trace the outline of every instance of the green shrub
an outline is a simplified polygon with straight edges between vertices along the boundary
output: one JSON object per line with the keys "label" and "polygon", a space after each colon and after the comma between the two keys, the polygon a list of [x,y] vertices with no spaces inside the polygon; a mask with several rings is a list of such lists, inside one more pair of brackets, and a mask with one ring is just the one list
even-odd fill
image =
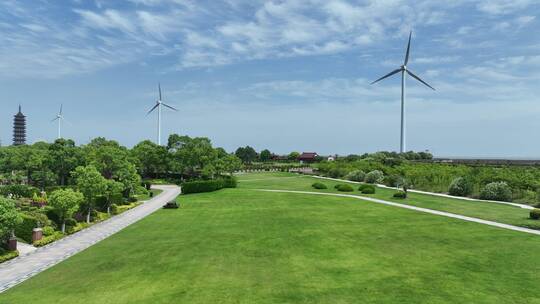
{"label": "green shrub", "polygon": [[112,207],[111,210],[114,215],[119,214],[131,209],[139,205],[138,203],[130,203],[132,204],[117,206],[114,211],[113,211]]}
{"label": "green shrub", "polygon": [[0,250],[0,263],[1,263],[19,256],[19,252],[17,251],[11,251],[3,250],[1,247]]}
{"label": "green shrub", "polygon": [[372,185],[363,184],[361,185],[360,185],[358,190],[362,193],[365,194],[374,194],[376,191],[376,187]]}
{"label": "green shrub", "polygon": [[384,177],[384,175],[381,171],[377,170],[374,170],[366,174],[365,178],[365,182],[372,184],[379,183],[383,181]]}
{"label": "green shrub", "polygon": [[236,188],[237,186],[237,181],[236,177],[232,176],[224,176],[223,178],[224,184],[224,188]]}
{"label": "green shrub", "polygon": [[55,233],[55,232],[54,228],[50,226],[47,226],[42,228],[43,232],[44,237],[45,236],[49,236]]}
{"label": "green shrub", "polygon": [[67,234],[73,234],[86,228],[90,226],[91,225],[85,222],[80,222],[82,223],[78,223],[74,226],[70,226],[68,230],[67,228]]}
{"label": "green shrub", "polygon": [[135,189],[135,193],[139,196],[143,196],[148,195],[148,191],[145,187],[141,186],[137,186]]}
{"label": "green shrub", "polygon": [[327,189],[327,186],[325,184],[318,182],[316,182],[312,184],[312,187],[316,189]]}
{"label": "green shrub", "polygon": [[403,199],[407,198],[407,193],[404,191],[399,191],[393,194],[394,199],[395,198],[398,198]]}
{"label": "green shrub", "polygon": [[21,213],[22,222],[15,227],[15,235],[20,238],[27,242],[32,242],[32,231],[33,229],[38,227],[38,219],[35,217],[29,214],[25,213]]}
{"label": "green shrub", "polygon": [[220,178],[212,180],[201,180],[186,182],[182,184],[182,193],[185,194],[195,193],[210,192],[222,189],[223,188],[235,188],[237,183],[235,178],[233,177],[231,178]]}
{"label": "green shrub", "polygon": [[536,220],[540,219],[540,209],[534,209],[530,211],[530,218]]}
{"label": "green shrub", "polygon": [[49,236],[43,237],[42,239],[35,242],[32,244],[36,247],[41,247],[60,239],[64,237],[64,234],[58,231],[53,234]]}
{"label": "green shrub", "polygon": [[365,178],[365,172],[361,170],[354,170],[346,175],[346,179],[353,181],[359,182],[363,182]]}
{"label": "green shrub", "polygon": [[139,200],[138,195],[133,195],[129,197],[128,200],[129,203],[133,203],[138,201]]}
{"label": "green shrub", "polygon": [[113,214],[117,214],[118,206],[117,204],[112,204],[110,207],[110,212]]}
{"label": "green shrub", "polygon": [[480,198],[485,200],[506,201],[512,201],[512,192],[510,186],[505,182],[493,182],[486,185],[482,190],[480,194]]}
{"label": "green shrub", "polygon": [[459,178],[454,179],[450,185],[448,191],[450,195],[457,196],[462,196],[464,197],[469,195],[472,194],[473,188],[473,186],[471,182],[466,179],[462,177],[457,177]]}
{"label": "green shrub", "polygon": [[339,184],[337,188],[335,188],[339,191],[344,192],[351,192],[355,190],[350,185],[346,184]]}

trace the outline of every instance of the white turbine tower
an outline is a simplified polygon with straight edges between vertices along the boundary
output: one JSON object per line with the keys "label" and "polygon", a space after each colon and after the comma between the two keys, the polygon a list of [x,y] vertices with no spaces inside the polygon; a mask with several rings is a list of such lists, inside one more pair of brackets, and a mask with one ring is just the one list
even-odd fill
{"label": "white turbine tower", "polygon": [[63,113],[63,106],[61,103],[60,109],[57,115],[56,116],[51,122],[58,121],[58,132],[57,139],[60,139],[61,137],[61,131],[62,121],[64,120]]}
{"label": "white turbine tower", "polygon": [[411,39],[412,32],[411,30],[409,37],[406,52],[404,63],[401,67],[374,81],[370,84],[373,84],[393,75],[401,71],[401,121],[400,144],[400,153],[404,153],[406,148],[405,135],[405,102],[406,82],[406,78],[407,74],[419,81],[428,87],[434,90],[435,89],[412,72],[407,68],[407,64],[409,59],[409,55]]}
{"label": "white turbine tower", "polygon": [[161,146],[161,111],[162,106],[164,106],[171,109],[175,111],[179,111],[177,109],[167,104],[162,101],[162,96],[160,84],[158,84],[159,96],[158,100],[156,100],[156,104],[148,111],[147,115],[148,115],[153,112],[157,107],[158,111],[158,117],[157,126],[158,124],[157,133],[157,144]]}

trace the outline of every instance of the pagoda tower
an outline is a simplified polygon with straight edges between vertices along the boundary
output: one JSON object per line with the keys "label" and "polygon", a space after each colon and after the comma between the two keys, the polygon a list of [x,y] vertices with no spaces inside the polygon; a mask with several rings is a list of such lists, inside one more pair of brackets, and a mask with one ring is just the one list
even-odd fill
{"label": "pagoda tower", "polygon": [[13,137],[13,145],[25,145],[26,143],[26,118],[21,111],[21,107],[19,104],[19,109],[18,113],[14,116]]}

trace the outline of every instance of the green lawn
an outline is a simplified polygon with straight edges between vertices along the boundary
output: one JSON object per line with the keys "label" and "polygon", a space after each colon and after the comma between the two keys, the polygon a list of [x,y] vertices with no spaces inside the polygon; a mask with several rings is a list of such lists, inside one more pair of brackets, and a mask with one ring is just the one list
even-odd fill
{"label": "green lawn", "polygon": [[[410,193],[407,199],[397,199],[392,196],[397,190],[382,188],[377,188],[376,194],[370,195],[361,194],[358,190],[358,185],[350,183],[354,186],[355,191],[346,194],[362,195],[405,204],[426,208],[454,213],[499,222],[519,226],[535,229],[540,229],[540,221],[530,219],[529,214],[530,210],[512,206],[488,202],[476,201],[472,201],[415,193]],[[309,191],[337,193],[342,193],[335,190],[334,185],[342,182],[318,179],[308,176],[280,172],[278,173],[263,173],[239,175],[240,182],[239,187],[243,188],[262,189],[276,189]],[[310,186],[315,182],[321,182],[329,187],[325,190],[316,190]]]}
{"label": "green lawn", "polygon": [[537,261],[540,250],[540,240],[538,236],[347,198],[284,193],[269,193],[247,189],[253,187],[301,187],[309,178],[283,178],[291,175],[275,174],[242,176],[239,189],[225,189],[218,192],[181,196],[182,209],[160,210],[139,222],[12,289],[0,295],[0,303],[235,303],[539,303],[540,265]]}

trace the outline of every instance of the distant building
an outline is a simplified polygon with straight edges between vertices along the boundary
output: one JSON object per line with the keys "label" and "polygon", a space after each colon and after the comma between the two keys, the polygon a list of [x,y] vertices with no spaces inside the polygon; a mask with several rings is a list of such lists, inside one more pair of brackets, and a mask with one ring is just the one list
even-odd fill
{"label": "distant building", "polygon": [[285,155],[279,155],[273,154],[272,153],[271,160],[276,161],[287,161],[288,159],[289,158]]}
{"label": "distant building", "polygon": [[297,159],[302,163],[308,163],[315,162],[318,156],[319,155],[315,152],[304,152],[300,155],[299,155]]}
{"label": "distant building", "polygon": [[327,157],[327,161],[335,161],[338,157],[337,153],[336,155],[331,155]]}
{"label": "distant building", "polygon": [[19,109],[18,113],[14,116],[13,135],[13,145],[25,145],[26,143],[26,118],[21,111],[21,107],[19,104]]}

